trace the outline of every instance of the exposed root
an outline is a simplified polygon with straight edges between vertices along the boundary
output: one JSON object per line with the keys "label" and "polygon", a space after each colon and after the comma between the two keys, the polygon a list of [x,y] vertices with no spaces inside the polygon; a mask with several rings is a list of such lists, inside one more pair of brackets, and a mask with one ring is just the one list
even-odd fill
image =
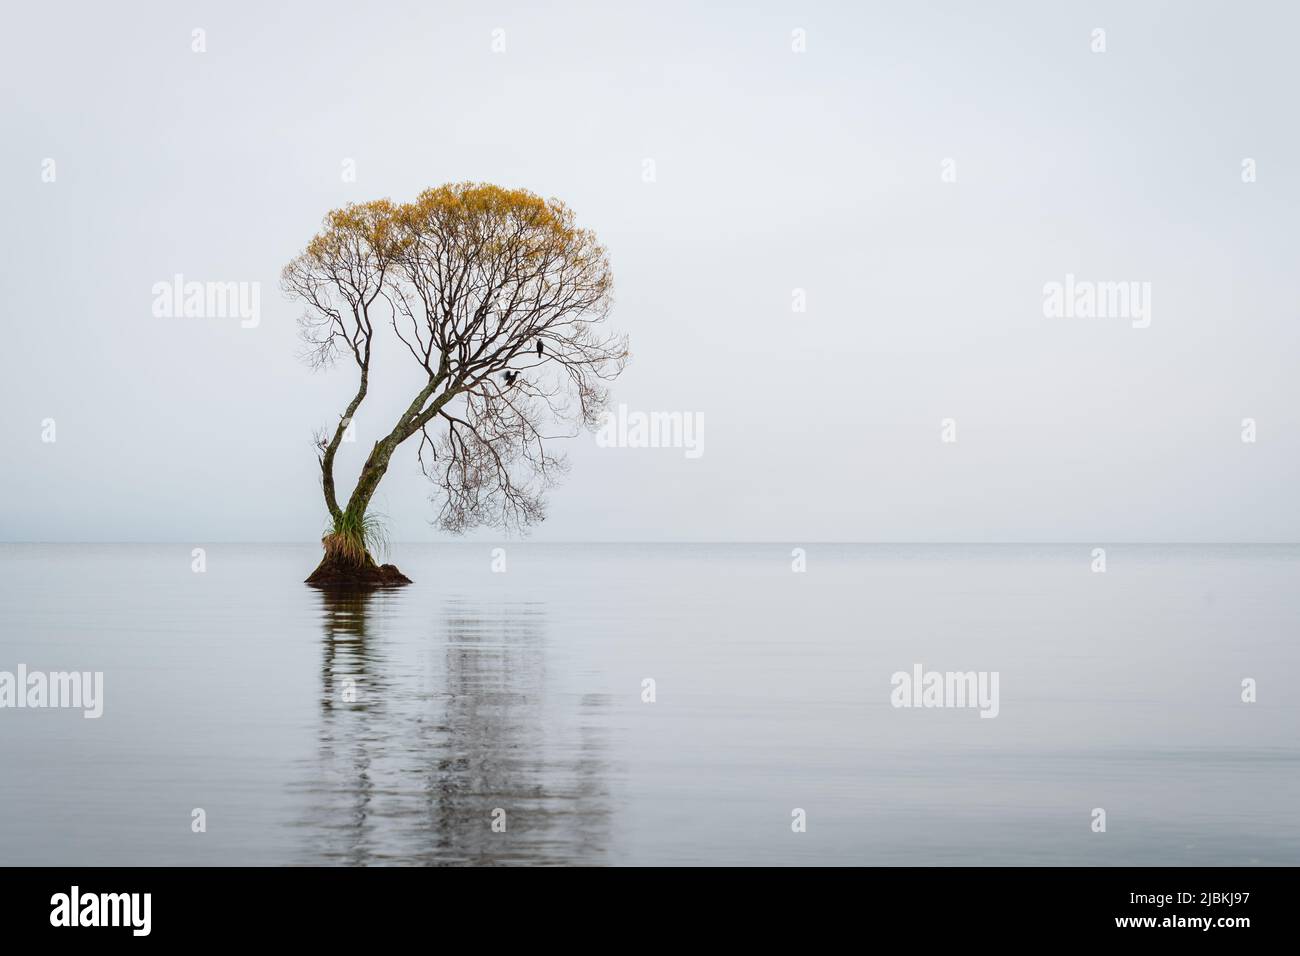
{"label": "exposed root", "polygon": [[321,539],[326,552],[318,566],[306,580],[309,585],[325,588],[371,588],[399,586],[413,583],[392,564],[378,565],[363,545],[344,535],[332,533]]}

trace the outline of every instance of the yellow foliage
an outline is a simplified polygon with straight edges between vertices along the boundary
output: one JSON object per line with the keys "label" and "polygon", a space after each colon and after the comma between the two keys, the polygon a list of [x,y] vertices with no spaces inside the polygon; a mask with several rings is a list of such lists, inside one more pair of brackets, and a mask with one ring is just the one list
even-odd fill
{"label": "yellow foliage", "polygon": [[425,228],[433,227],[457,234],[483,237],[485,252],[502,252],[516,227],[530,234],[528,247],[523,250],[525,256],[539,256],[546,246],[572,247],[574,262],[583,262],[582,251],[595,246],[593,234],[575,227],[573,211],[556,199],[546,200],[525,189],[506,189],[492,184],[463,182],[425,189],[413,202],[399,205],[387,199],[347,205],[326,214],[323,230],[309,243],[306,252],[311,258],[323,261],[353,252],[358,240],[383,257],[394,255]]}

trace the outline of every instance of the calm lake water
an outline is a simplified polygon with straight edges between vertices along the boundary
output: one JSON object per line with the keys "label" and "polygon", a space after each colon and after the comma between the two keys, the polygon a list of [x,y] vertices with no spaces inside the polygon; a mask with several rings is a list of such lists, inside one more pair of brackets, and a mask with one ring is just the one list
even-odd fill
{"label": "calm lake water", "polygon": [[[205,573],[192,572],[190,546],[0,545],[0,669],[103,671],[104,715],[95,721],[74,710],[0,709],[0,864],[1298,864],[1300,856],[1300,546],[1109,546],[1106,573],[1092,573],[1091,546],[806,546],[807,572],[792,572],[792,545],[505,545],[506,572],[494,573],[491,545],[398,546],[391,557],[416,585],[367,597],[330,597],[299,583],[315,564],[319,546],[207,546]],[[891,674],[924,669],[999,672],[999,712],[891,707]],[[1243,679],[1257,681],[1257,702],[1242,703]],[[1106,833],[1092,832],[1093,808],[1106,810]],[[191,832],[194,808],[206,812],[206,833]],[[806,812],[806,832],[792,832],[794,809]],[[654,703],[642,701],[645,679],[654,679]],[[495,810],[504,810],[505,833],[492,830]]]}

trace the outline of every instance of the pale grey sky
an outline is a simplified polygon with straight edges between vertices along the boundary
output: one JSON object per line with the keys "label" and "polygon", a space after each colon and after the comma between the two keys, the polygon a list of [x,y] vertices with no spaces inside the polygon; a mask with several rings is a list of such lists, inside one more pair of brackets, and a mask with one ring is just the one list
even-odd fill
{"label": "pale grey sky", "polygon": [[[325,525],[310,434],[339,415],[355,384],[351,370],[314,374],[296,360],[295,305],[280,296],[276,278],[331,207],[470,178],[561,197],[608,245],[616,279],[615,325],[630,335],[634,359],[614,391],[632,410],[700,412],[705,420],[705,455],[693,460],[674,449],[600,449],[590,436],[567,443],[573,467],[537,540],[1299,541],[1300,397],[1296,235],[1300,139],[1294,120],[1300,14],[1292,3],[840,3],[790,4],[430,3],[21,4],[8,9],[0,49],[5,148],[0,154],[0,289],[5,337],[0,420],[0,540],[311,540]],[[189,279],[261,282],[261,322],[154,317],[152,286],[179,272]],[[1152,321],[1044,317],[1043,285],[1065,279],[1150,282]],[[368,445],[409,399],[410,359],[385,352],[338,477],[349,484]],[[401,451],[376,500],[396,541],[438,539],[411,448]],[[942,419],[956,420],[957,442],[940,442]],[[1257,420],[1257,442],[1241,441],[1243,418]],[[806,290],[807,312],[791,311],[794,288]],[[206,53],[191,51],[194,28],[206,30]],[[806,30],[807,52],[791,51],[794,29]],[[1257,182],[1242,182],[1244,158],[1256,161]],[[1105,29],[1105,53],[1092,52],[1094,28]],[[355,160],[356,182],[342,182],[343,160]],[[643,182],[643,160],[654,159],[657,181]],[[58,440],[41,441],[49,417]]]}

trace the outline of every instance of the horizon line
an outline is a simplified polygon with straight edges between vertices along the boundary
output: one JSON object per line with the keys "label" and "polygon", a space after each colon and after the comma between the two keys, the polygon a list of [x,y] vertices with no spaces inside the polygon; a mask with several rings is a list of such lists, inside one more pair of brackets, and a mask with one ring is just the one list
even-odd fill
{"label": "horizon line", "polygon": [[[434,541],[390,541],[390,548],[402,546],[539,545],[750,545],[795,546],[818,545],[901,546],[967,546],[990,547],[1021,546],[1150,546],[1299,546],[1300,541],[1224,541],[1116,540],[1111,539],[978,541],[964,540],[822,540],[776,539],[753,540],[741,539],[582,539],[542,540],[517,538],[513,539],[453,539]],[[319,545],[316,540],[214,539],[195,538],[186,541],[153,539],[149,540],[0,540],[0,546],[11,545],[156,545],[197,546],[200,542],[212,545],[265,545],[286,546]]]}

